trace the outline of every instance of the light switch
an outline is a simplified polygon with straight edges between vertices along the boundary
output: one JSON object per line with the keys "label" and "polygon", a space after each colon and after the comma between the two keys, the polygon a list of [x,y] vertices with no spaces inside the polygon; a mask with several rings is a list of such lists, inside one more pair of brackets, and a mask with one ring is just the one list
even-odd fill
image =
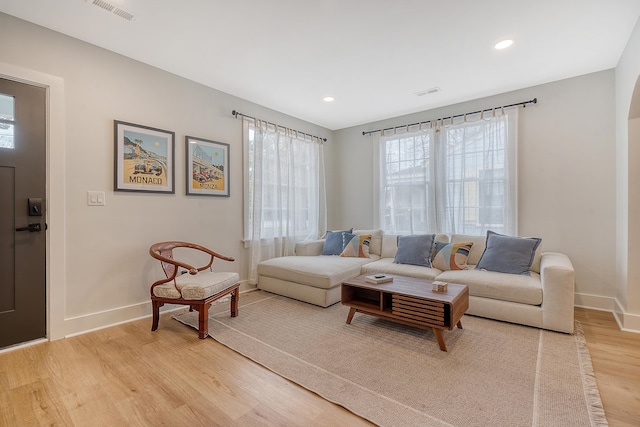
{"label": "light switch", "polygon": [[106,204],[105,201],[105,192],[103,191],[88,191],[87,194],[87,205],[92,206],[103,206]]}

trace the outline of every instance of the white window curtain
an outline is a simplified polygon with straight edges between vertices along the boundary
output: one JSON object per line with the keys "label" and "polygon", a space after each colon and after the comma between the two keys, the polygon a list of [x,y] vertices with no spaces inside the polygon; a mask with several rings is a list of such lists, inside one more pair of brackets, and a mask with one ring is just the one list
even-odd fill
{"label": "white window curtain", "polygon": [[505,234],[517,234],[516,211],[516,187],[517,108],[511,108],[489,114],[479,114],[474,117],[465,117],[455,123],[451,120],[433,122],[425,129],[395,129],[393,135],[373,135],[378,141],[378,204],[376,224],[388,234],[403,234],[437,233],[483,235],[488,229]]}
{"label": "white window curtain", "polygon": [[318,238],[326,233],[326,210],[323,149],[322,140],[258,120],[243,119],[243,130],[245,145],[245,238],[250,248],[250,256],[248,280],[252,284],[257,283],[257,264],[262,260],[294,254],[296,242]]}
{"label": "white window curtain", "polygon": [[378,192],[373,196],[378,198],[378,217],[375,221],[387,234],[420,234],[428,230],[436,230],[436,213],[434,209],[435,197],[433,157],[433,150],[435,134],[433,128],[415,132],[399,131],[394,135],[381,137],[378,151],[380,174]]}

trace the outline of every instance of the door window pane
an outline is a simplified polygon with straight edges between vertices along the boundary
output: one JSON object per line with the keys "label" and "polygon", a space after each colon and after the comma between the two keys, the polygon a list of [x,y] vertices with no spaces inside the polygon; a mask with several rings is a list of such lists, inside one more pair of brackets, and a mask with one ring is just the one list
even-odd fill
{"label": "door window pane", "polygon": [[15,118],[14,114],[15,110],[15,98],[12,96],[0,94],[0,148],[5,148],[14,149],[14,130],[15,126],[14,124]]}

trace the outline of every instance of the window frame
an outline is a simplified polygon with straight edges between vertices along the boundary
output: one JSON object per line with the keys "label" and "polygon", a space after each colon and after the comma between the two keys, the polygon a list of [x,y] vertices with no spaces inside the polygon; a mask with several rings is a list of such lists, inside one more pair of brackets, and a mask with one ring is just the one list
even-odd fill
{"label": "window frame", "polygon": [[[467,117],[462,121],[441,126],[441,122],[424,130],[419,126],[403,128],[399,133],[397,128],[389,135],[373,135],[378,144],[374,150],[374,179],[377,184],[374,188],[374,224],[386,233],[399,234],[434,233],[483,235],[488,229],[507,234],[517,234],[517,108],[506,110],[504,115],[483,120]],[[386,218],[384,203],[389,186],[386,180],[389,161],[385,160],[385,145],[397,142],[429,132],[433,137],[428,144],[430,167],[429,177],[433,182],[417,182],[425,187],[424,204],[426,218],[434,218],[431,222],[425,221],[426,226],[419,229],[397,227],[393,228]],[[454,154],[449,150],[450,144],[447,132],[462,132],[460,154]],[[450,175],[455,159],[460,163],[455,166],[462,169],[466,162],[477,162],[477,167],[471,173],[454,176]],[[490,154],[495,162],[495,154],[501,154],[500,161],[491,164],[493,168],[487,168],[485,157]],[[495,218],[502,215],[502,223],[481,223],[482,218]],[[464,133],[476,126],[478,135],[475,140]],[[449,202],[454,195],[464,202],[460,204]],[[497,207],[491,198],[503,201]],[[494,175],[485,180],[481,179],[483,174]],[[502,143],[496,142],[496,138],[502,138]],[[470,153],[469,148],[478,150]],[[451,210],[458,210],[459,216]],[[475,219],[475,224],[467,223]]]}

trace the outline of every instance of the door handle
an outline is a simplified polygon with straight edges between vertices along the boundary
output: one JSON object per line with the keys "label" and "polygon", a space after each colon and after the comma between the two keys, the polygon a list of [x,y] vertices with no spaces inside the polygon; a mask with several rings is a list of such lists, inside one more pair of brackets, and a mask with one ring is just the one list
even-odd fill
{"label": "door handle", "polygon": [[42,231],[41,224],[39,223],[33,223],[31,224],[30,224],[26,227],[17,228],[14,230],[18,231],[21,231],[38,232]]}

